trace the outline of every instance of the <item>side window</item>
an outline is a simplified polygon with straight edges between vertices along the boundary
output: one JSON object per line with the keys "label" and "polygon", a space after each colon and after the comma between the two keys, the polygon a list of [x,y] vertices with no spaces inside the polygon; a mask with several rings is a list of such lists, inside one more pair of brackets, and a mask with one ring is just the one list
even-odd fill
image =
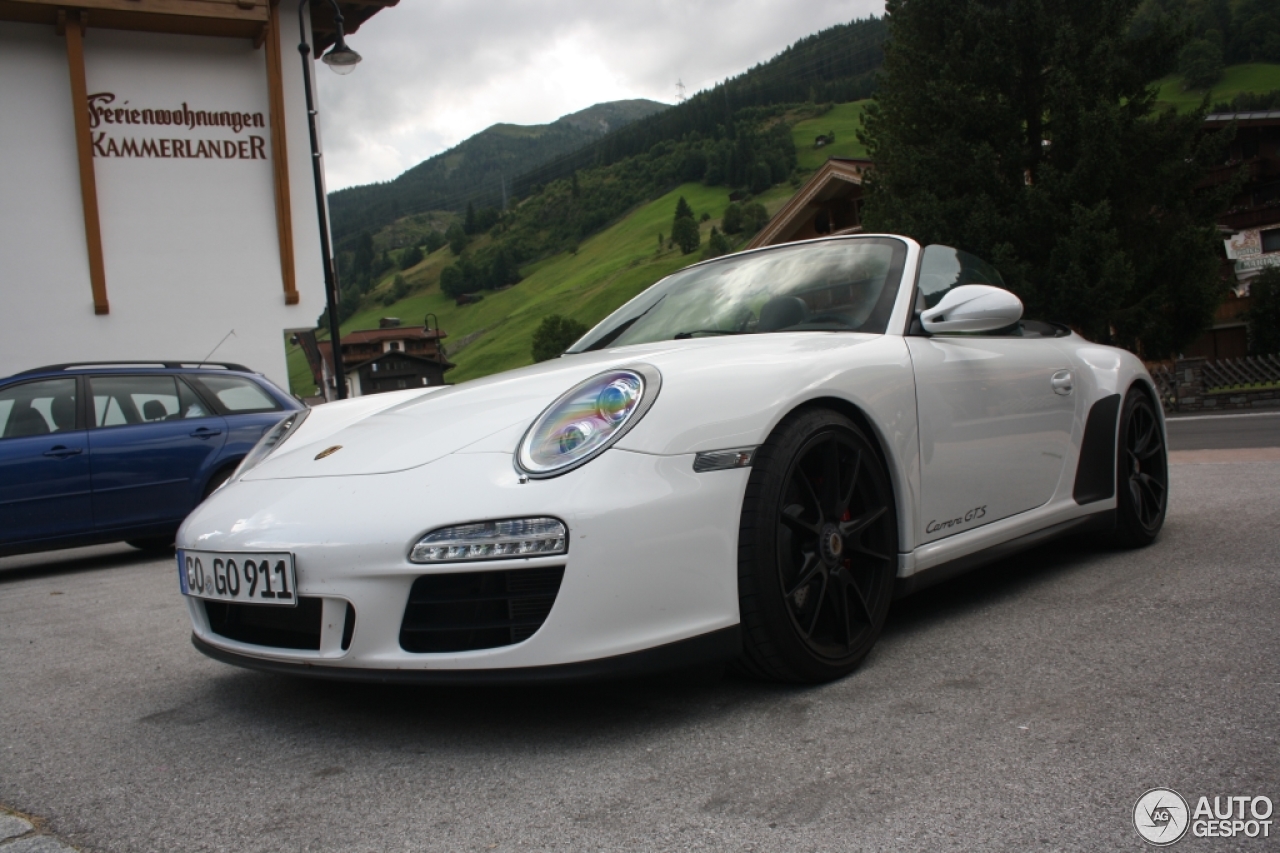
{"label": "side window", "polygon": [[73,377],[24,383],[0,390],[0,439],[48,434],[73,430],[76,425],[76,381]]}
{"label": "side window", "polygon": [[922,253],[915,311],[922,311],[935,306],[949,290],[959,286],[973,284],[983,284],[1008,289],[998,271],[985,261],[969,253],[940,245],[929,245]]}
{"label": "side window", "polygon": [[146,423],[180,419],[182,409],[177,382],[172,376],[118,375],[92,377],[91,382],[93,406],[93,426],[101,427]]}
{"label": "side window", "polygon": [[180,413],[183,419],[212,417],[213,414],[205,403],[185,381],[179,379],[177,383],[179,393]]}
{"label": "side window", "polygon": [[282,407],[257,384],[243,377],[227,376],[202,375],[191,378],[206,390],[210,396],[216,399],[224,414],[238,414],[273,411],[279,411]]}

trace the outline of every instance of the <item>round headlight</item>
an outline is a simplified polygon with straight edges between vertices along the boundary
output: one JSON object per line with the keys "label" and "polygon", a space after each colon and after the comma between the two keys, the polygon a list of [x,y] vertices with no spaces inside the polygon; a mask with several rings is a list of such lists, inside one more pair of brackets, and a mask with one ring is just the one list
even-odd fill
{"label": "round headlight", "polygon": [[661,383],[661,375],[650,365],[637,365],[600,374],[581,383],[559,398],[537,418],[521,440],[516,456],[517,468],[532,477],[550,477],[572,470],[593,458],[614,443],[638,421],[652,404]]}

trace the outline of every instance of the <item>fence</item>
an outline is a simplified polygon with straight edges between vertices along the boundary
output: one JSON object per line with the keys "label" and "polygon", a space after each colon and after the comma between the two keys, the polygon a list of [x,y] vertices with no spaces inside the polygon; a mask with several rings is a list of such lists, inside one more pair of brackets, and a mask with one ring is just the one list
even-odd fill
{"label": "fence", "polygon": [[1181,359],[1171,364],[1167,363],[1148,366],[1166,411],[1180,412],[1280,407],[1280,354],[1236,359],[1209,360],[1202,358]]}

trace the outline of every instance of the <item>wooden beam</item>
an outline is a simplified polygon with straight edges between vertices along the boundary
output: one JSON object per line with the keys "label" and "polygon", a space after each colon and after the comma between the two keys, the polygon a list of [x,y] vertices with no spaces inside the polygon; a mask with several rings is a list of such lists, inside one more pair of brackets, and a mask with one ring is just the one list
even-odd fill
{"label": "wooden beam", "polygon": [[85,19],[83,12],[73,10],[65,13],[65,33],[79,167],[86,241],[95,315],[109,314],[99,211],[89,123],[88,102],[83,43]]}
{"label": "wooden beam", "polygon": [[270,8],[270,16],[265,39],[276,214],[282,279],[286,306],[300,303],[297,288],[293,240],[285,122],[285,103],[280,39],[279,6],[273,3]]}
{"label": "wooden beam", "polygon": [[[93,11],[112,11],[181,17],[209,18],[256,22],[265,22],[268,16],[268,0],[250,0],[247,6],[239,0],[73,0],[77,9]],[[57,7],[64,4],[66,0],[7,0],[12,5],[35,7]]]}

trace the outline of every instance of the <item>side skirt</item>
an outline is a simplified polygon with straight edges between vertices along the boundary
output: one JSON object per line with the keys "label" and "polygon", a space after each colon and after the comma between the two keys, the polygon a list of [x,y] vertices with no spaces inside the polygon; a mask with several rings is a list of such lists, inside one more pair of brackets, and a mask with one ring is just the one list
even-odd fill
{"label": "side skirt", "polygon": [[900,598],[959,575],[978,567],[1013,555],[1069,533],[1096,532],[1107,532],[1115,529],[1115,510],[1106,510],[1056,524],[916,573],[906,578],[900,578],[896,581],[894,598]]}

